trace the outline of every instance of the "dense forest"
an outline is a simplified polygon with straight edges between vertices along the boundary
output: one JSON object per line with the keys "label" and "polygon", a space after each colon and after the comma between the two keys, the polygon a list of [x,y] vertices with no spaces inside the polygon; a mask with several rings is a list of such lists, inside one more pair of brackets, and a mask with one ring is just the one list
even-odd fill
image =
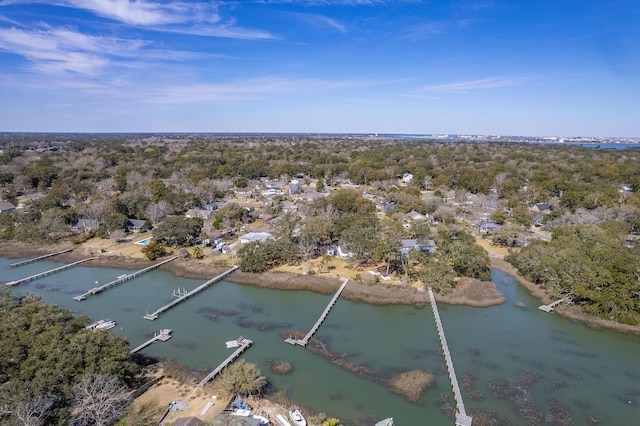
{"label": "dense forest", "polygon": [[[640,324],[640,274],[636,242],[640,229],[640,150],[631,147],[623,150],[519,143],[476,143],[263,135],[3,135],[0,139],[0,185],[3,201],[19,208],[0,215],[0,239],[55,243],[66,239],[78,243],[94,236],[117,239],[126,237],[130,219],[141,219],[152,233],[155,242],[146,249],[150,258],[160,256],[172,249],[200,244],[216,231],[229,235],[242,233],[255,219],[276,238],[243,245],[237,252],[242,270],[258,273],[289,262],[307,266],[307,272],[313,273],[308,261],[326,256],[327,248],[338,246],[350,254],[345,260],[357,266],[374,266],[382,273],[433,286],[437,291],[448,291],[460,277],[489,278],[489,257],[476,242],[480,235],[512,251],[508,260],[553,296],[570,296],[586,313],[630,324]],[[210,202],[227,200],[206,219],[184,217],[190,209],[202,209]],[[425,247],[432,242],[438,250],[402,250],[409,240]],[[96,229],[73,230],[79,219],[95,221]],[[276,181],[284,186],[273,194],[266,193],[264,186]],[[539,232],[550,234],[550,242],[538,240]]]}
{"label": "dense forest", "polygon": [[111,424],[123,415],[129,401],[129,389],[137,384],[139,367],[130,360],[129,346],[126,340],[106,331],[85,329],[88,318],[74,316],[72,312],[46,303],[40,299],[29,295],[19,296],[12,295],[8,288],[1,288],[0,293],[0,369],[0,424],[44,425],[87,424]]}

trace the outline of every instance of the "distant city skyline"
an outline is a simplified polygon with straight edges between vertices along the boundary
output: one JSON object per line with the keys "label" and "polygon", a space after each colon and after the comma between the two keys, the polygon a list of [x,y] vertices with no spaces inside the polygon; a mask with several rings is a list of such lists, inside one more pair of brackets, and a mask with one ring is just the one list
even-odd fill
{"label": "distant city skyline", "polygon": [[216,1],[116,0],[0,0],[0,132],[157,132],[446,134],[640,138],[640,1],[564,0],[513,1],[483,0],[431,1],[409,0],[277,0]]}

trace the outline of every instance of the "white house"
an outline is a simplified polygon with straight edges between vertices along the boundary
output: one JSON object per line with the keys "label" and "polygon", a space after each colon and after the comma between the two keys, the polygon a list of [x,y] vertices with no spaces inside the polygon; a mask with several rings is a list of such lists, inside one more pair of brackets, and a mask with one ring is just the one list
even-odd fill
{"label": "white house", "polygon": [[263,242],[274,237],[272,234],[267,232],[251,232],[246,234],[239,237],[240,243],[245,244],[253,242]]}

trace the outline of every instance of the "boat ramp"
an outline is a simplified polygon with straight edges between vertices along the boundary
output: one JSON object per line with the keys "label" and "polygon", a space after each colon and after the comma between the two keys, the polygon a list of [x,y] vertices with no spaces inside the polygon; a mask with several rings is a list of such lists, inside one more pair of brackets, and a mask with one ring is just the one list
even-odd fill
{"label": "boat ramp", "polygon": [[120,276],[115,280],[101,286],[95,287],[80,295],[74,296],[73,299],[77,301],[81,301],[85,300],[88,296],[97,294],[117,285],[137,277],[147,272],[157,268],[163,265],[176,259],[179,256],[174,256],[155,264],[143,269],[137,271],[133,273]]}
{"label": "boat ramp", "polygon": [[149,313],[145,314],[143,318],[149,320],[154,320],[158,318],[160,314],[185,300],[207,288],[211,285],[223,279],[233,272],[238,269],[238,266],[235,266],[230,269],[208,281],[207,281],[194,289],[182,295],[171,302],[165,305],[158,309],[154,312],[150,314]]}
{"label": "boat ramp", "polygon": [[240,336],[236,341],[238,342],[238,346],[236,350],[217,367],[202,380],[198,385],[198,387],[201,387],[211,380],[217,375],[228,365],[236,359],[245,350],[252,345],[253,341],[244,337]]}
{"label": "boat ramp", "polygon": [[159,334],[154,333],[154,337],[148,340],[130,351],[130,354],[134,354],[153,343],[157,341],[166,341],[170,339],[172,330],[170,329],[162,329]]}
{"label": "boat ramp", "polygon": [[440,340],[444,355],[447,368],[449,373],[449,377],[452,385],[454,396],[457,408],[455,426],[472,426],[472,417],[468,416],[465,409],[455,371],[448,346],[435,300],[431,287],[429,285],[428,291],[434,316]]}
{"label": "boat ramp", "polygon": [[24,278],[18,280],[7,282],[6,285],[13,286],[29,282],[61,271],[72,267],[77,265],[88,261],[97,259],[97,257],[92,257],[78,261],[55,268],[47,271]]}
{"label": "boat ramp", "polygon": [[290,337],[284,340],[285,342],[293,345],[299,345],[304,347],[307,345],[308,341],[315,333],[319,328],[328,315],[330,311],[337,301],[341,293],[347,284],[350,279],[344,278],[340,278],[343,283],[332,298],[318,320],[313,327],[307,334],[303,339],[294,339]]}
{"label": "boat ramp", "polygon": [[13,268],[21,266],[41,260],[61,254],[66,253],[73,251],[73,248],[72,248],[52,253],[51,253],[37,257],[18,262],[8,265],[12,268]]}

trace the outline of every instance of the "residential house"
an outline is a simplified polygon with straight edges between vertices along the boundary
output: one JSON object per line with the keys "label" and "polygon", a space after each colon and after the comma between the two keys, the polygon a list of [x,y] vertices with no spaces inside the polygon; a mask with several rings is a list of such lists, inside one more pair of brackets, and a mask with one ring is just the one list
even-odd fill
{"label": "residential house", "polygon": [[407,184],[409,184],[413,181],[414,175],[410,173],[404,173],[401,179],[401,181]]}
{"label": "residential house", "polygon": [[546,202],[542,202],[544,203],[536,203],[532,210],[536,212],[543,213],[549,213],[552,209],[550,204]]}
{"label": "residential house", "polygon": [[212,211],[208,210],[200,209],[189,209],[185,214],[186,219],[187,218],[191,218],[198,217],[204,220],[210,220],[212,215]]}
{"label": "residential house", "polygon": [[136,219],[128,219],[128,221],[127,228],[129,232],[139,232],[145,229],[146,220]]}
{"label": "residential house", "polygon": [[236,198],[251,198],[253,197],[252,190],[248,188],[232,188],[231,190],[234,194]]}
{"label": "residential house", "polygon": [[239,237],[240,244],[245,244],[253,242],[263,242],[273,238],[273,234],[266,232],[251,232],[246,234]]}
{"label": "residential house", "polygon": [[543,217],[544,216],[539,215],[535,215],[533,218],[533,225],[537,227],[539,227],[542,225]]}
{"label": "residential house", "polygon": [[219,200],[217,201],[212,201],[204,205],[203,207],[205,210],[214,211],[228,204],[228,202],[224,200]]}
{"label": "residential house", "polygon": [[484,222],[479,225],[478,230],[479,233],[485,234],[493,232],[501,228],[501,225],[491,222]]}
{"label": "residential house", "polygon": [[436,251],[436,246],[434,240],[428,240],[424,243],[420,243],[415,239],[403,239],[401,242],[402,246],[400,249],[400,253],[404,256],[408,256],[412,250],[417,250],[425,254],[434,254]]}
{"label": "residential house", "polygon": [[420,213],[414,210],[413,210],[406,214],[407,218],[413,221],[423,221],[428,219],[428,216]]}
{"label": "residential house", "polygon": [[16,208],[12,203],[4,201],[0,201],[0,214],[4,213],[8,213],[12,212],[16,210]]}
{"label": "residential house", "polygon": [[327,250],[327,255],[334,257],[337,257],[343,259],[348,259],[354,256],[354,253],[353,253],[342,247],[338,244],[334,244],[330,246],[329,246]]}

